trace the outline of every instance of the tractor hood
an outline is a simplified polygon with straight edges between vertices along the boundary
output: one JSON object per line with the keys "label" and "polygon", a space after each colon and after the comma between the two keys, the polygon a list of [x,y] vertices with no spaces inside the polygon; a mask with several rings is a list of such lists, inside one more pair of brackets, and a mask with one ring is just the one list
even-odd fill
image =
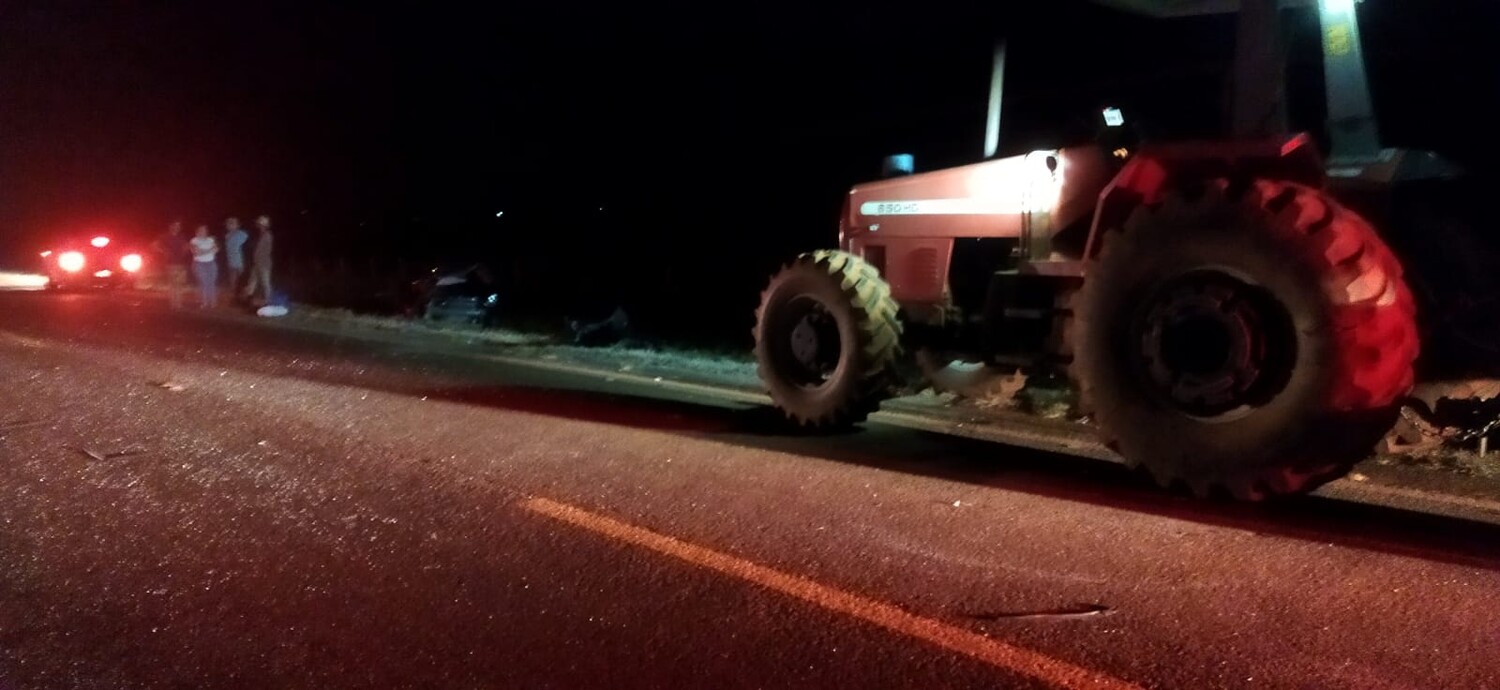
{"label": "tractor hood", "polygon": [[1049,232],[1048,228],[1062,229],[1091,214],[1112,173],[1102,151],[1093,145],[1059,150],[1043,151],[858,185],[851,190],[841,226],[846,239],[874,233],[887,237],[1021,237],[1023,226],[1029,224],[1033,232]]}

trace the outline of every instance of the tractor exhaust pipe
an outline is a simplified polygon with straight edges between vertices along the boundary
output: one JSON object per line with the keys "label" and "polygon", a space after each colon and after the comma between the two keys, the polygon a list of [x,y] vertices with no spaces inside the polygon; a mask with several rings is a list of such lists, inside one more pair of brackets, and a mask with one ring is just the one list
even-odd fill
{"label": "tractor exhaust pipe", "polygon": [[984,158],[989,159],[995,157],[999,151],[1002,99],[1003,95],[1006,57],[1006,42],[1002,40],[997,44],[994,55],[989,96]]}
{"label": "tractor exhaust pipe", "polygon": [[[995,157],[999,151],[1002,103],[1003,96],[1006,56],[1006,42],[1002,39],[996,46],[993,59],[984,147],[984,159],[988,160]],[[889,178],[914,174],[914,158],[909,154],[894,154],[882,160],[881,178]]]}

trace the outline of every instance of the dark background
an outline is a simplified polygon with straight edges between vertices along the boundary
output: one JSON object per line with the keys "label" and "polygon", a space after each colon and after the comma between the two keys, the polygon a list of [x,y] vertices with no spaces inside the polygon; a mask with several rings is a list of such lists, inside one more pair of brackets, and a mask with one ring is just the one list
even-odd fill
{"label": "dark background", "polygon": [[[1154,138],[1216,136],[1223,128],[1233,31],[1229,17],[1151,21],[1067,0],[1035,2],[812,3],[495,3],[488,7],[441,4],[136,2],[7,2],[0,10],[0,264],[23,265],[56,234],[101,231],[149,236],[174,217],[219,228],[225,215],[276,217],[280,273],[300,262],[344,260],[376,271],[452,255],[485,257],[506,276],[514,313],[546,318],[597,313],[621,301],[647,330],[666,336],[724,343],[744,339],[758,288],[779,263],[801,250],[833,244],[837,206],[849,184],[874,177],[883,154],[912,151],[921,170],[977,160],[981,152],[990,51],[997,37],[1011,41],[1003,149],[1015,152],[1088,140],[1099,106],[1118,104]],[[1365,45],[1387,144],[1434,148],[1472,166],[1492,166],[1500,152],[1493,129],[1500,5],[1489,0],[1371,0],[1361,5]],[[1315,17],[1298,10],[1286,14],[1293,33],[1291,113],[1300,128],[1316,128],[1323,118]]]}

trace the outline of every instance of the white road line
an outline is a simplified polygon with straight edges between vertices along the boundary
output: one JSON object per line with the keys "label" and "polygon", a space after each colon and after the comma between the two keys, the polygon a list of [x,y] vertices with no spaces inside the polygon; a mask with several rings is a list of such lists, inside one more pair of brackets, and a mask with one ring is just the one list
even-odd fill
{"label": "white road line", "polygon": [[[1445,516],[1479,520],[1500,525],[1500,501],[1451,495],[1340,479],[1326,485],[1313,493],[1327,498],[1363,503],[1379,500],[1378,505],[1392,505]],[[900,427],[965,437],[1119,463],[1119,458],[1101,446],[1053,438],[1044,431],[1006,428],[999,425],[967,424],[895,410],[886,410],[872,414],[872,420]],[[745,390],[609,370],[598,367],[499,355],[456,353],[460,356],[509,365],[596,378],[619,380],[741,403],[763,405],[770,404],[769,395]],[[354,334],[350,330],[365,330],[340,324],[341,335],[405,345],[410,343],[369,333]],[[297,323],[274,323],[278,327],[330,335],[329,328]]]}
{"label": "white road line", "polygon": [[[1339,479],[1320,488],[1313,494],[1333,499],[1368,504],[1377,499],[1380,505],[1409,508],[1440,515],[1485,521],[1500,524],[1500,501],[1427,492],[1420,490]],[[1118,463],[1121,459],[1106,449],[1064,439],[1054,439],[1042,431],[969,424],[959,425],[952,421],[899,411],[880,411],[871,416],[871,420],[904,428],[959,436]],[[493,355],[480,355],[482,359],[512,365],[592,377],[605,377],[750,404],[770,404],[769,396],[735,389],[606,370],[588,366]]]}
{"label": "white road line", "polygon": [[1474,518],[1470,510],[1486,513],[1493,518],[1500,518],[1500,502],[1479,498],[1442,494],[1440,500],[1443,505],[1469,510],[1431,511],[1436,494],[1402,487],[1341,479],[1318,489],[1315,494],[1354,501],[1367,502],[1370,494],[1381,496],[1392,502],[1402,501],[1420,504],[1423,509],[1454,517]]}
{"label": "white road line", "polygon": [[[1083,443],[1031,430],[965,423],[896,410],[882,410],[871,415],[871,420],[899,427],[966,437],[1052,452],[1058,452],[1112,462],[1120,462],[1119,457],[1097,443]],[[504,364],[596,378],[603,377],[742,403],[768,405],[772,402],[768,395],[730,388],[608,370],[589,366],[496,355],[477,355],[482,359]]]}
{"label": "white road line", "polygon": [[616,372],[605,369],[567,363],[486,354],[476,356],[480,359],[505,364],[596,378],[610,378],[686,392],[751,404],[771,404],[770,397],[765,394],[724,387],[686,382],[625,372]]}

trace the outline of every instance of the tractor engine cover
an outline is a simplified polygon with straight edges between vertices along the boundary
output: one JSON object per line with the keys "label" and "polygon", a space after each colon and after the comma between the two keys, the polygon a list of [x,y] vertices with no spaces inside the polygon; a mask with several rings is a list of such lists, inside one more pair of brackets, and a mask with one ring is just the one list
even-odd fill
{"label": "tractor engine cover", "polygon": [[851,189],[840,222],[840,248],[873,264],[890,284],[893,298],[910,311],[943,303],[946,296],[954,239],[1048,237],[1089,217],[1112,173],[1102,152],[1096,147],[1079,147],[1052,151],[1040,151],[971,165],[862,184]]}

